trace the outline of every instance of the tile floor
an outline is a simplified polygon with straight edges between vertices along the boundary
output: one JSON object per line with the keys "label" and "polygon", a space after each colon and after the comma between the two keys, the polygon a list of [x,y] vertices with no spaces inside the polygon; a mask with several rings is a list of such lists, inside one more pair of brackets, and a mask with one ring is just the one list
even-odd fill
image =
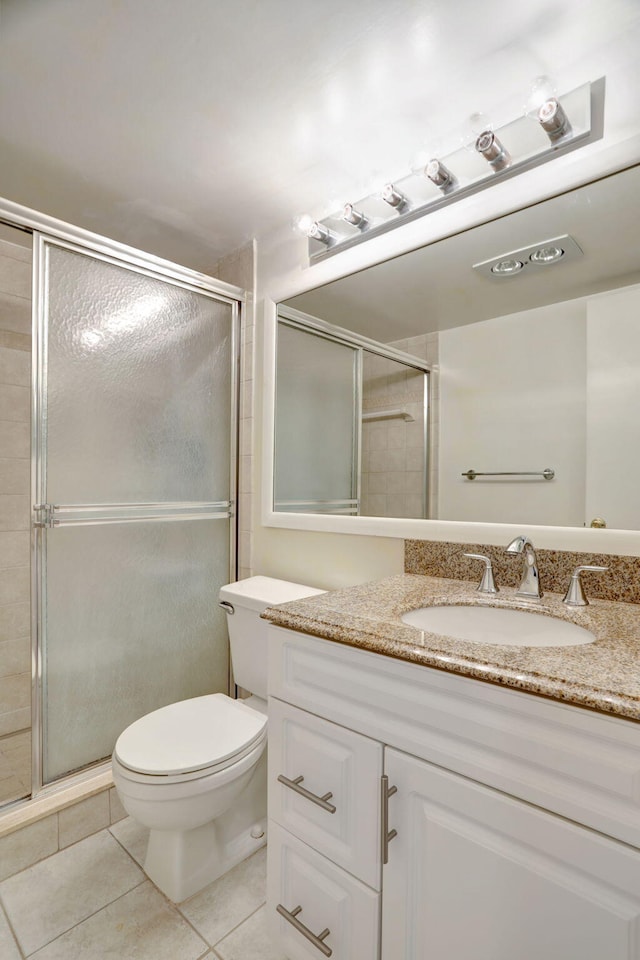
{"label": "tile floor", "polygon": [[62,850],[0,883],[0,959],[5,960],[126,960],[286,960],[268,941],[265,919],[266,851],[265,847],[192,898],[176,906],[164,898],[139,867],[146,848],[146,831],[127,818]]}

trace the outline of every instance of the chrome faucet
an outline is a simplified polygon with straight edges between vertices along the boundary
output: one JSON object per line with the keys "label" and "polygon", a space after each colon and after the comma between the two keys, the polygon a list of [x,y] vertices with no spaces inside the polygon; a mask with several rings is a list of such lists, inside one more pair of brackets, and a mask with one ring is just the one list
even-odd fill
{"label": "chrome faucet", "polygon": [[516,592],[516,596],[532,599],[540,599],[543,595],[541,589],[536,554],[531,540],[525,536],[517,536],[506,548],[506,553],[523,555],[524,561],[524,566],[522,578],[519,588]]}

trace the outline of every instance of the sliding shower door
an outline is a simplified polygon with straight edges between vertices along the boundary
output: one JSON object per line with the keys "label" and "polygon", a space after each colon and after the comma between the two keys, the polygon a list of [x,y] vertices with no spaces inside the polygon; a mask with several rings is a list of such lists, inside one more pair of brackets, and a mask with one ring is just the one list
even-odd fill
{"label": "sliding shower door", "polygon": [[172,701],[228,689],[228,660],[225,619],[217,606],[218,588],[230,578],[235,557],[234,533],[237,336],[237,302],[65,244],[38,238],[39,301],[35,521],[38,533],[37,608],[39,694],[42,714],[41,773],[44,784],[110,755],[119,732],[140,716]]}

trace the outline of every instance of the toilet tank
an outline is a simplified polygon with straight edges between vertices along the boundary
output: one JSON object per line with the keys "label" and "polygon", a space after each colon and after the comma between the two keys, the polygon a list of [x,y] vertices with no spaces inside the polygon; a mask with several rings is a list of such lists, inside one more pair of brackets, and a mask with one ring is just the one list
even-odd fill
{"label": "toilet tank", "polygon": [[219,594],[220,604],[231,604],[234,612],[227,608],[227,622],[235,684],[266,700],[267,694],[267,632],[268,622],[260,619],[260,615],[267,607],[293,600],[301,599],[324,593],[325,591],[296,583],[262,576],[255,576],[221,587]]}

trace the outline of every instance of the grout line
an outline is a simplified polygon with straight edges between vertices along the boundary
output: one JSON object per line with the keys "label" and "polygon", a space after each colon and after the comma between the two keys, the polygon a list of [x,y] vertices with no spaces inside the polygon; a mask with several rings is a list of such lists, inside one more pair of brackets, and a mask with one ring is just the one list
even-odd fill
{"label": "grout line", "polygon": [[17,949],[21,957],[24,959],[25,955],[18,940],[17,936],[8,914],[0,897],[0,908],[6,920],[7,925],[14,940]]}
{"label": "grout line", "polygon": [[236,931],[247,921],[266,905],[266,898],[259,906],[252,911],[237,924],[221,937],[216,943],[211,945],[212,947],[220,944],[229,936]]}
{"label": "grout line", "polygon": [[144,877],[141,881],[114,899],[105,904],[93,913],[83,918],[68,928],[62,931],[51,940],[40,946],[30,954],[23,954],[24,957],[28,957],[33,956],[46,947],[48,947],[72,931],[110,906],[126,896],[134,890],[143,885],[149,878]]}

